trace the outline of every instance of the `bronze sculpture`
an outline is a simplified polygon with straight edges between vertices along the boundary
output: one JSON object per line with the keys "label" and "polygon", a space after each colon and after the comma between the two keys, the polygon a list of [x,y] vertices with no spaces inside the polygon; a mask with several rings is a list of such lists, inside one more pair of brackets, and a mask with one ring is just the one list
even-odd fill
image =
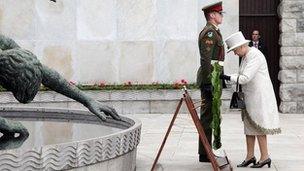
{"label": "bronze sculpture", "polygon": [[[57,72],[40,63],[36,56],[31,52],[22,48],[13,40],[0,34],[0,84],[9,91],[11,91],[16,99],[21,103],[28,103],[32,101],[37,93],[41,84],[57,92],[75,100],[81,103],[103,121],[106,121],[106,116],[110,116],[116,120],[121,120],[115,109],[108,106],[103,105],[99,102],[89,97],[74,85],[72,85]],[[4,134],[10,134],[19,133],[28,136],[28,133],[26,129],[21,123],[7,120],[0,117],[0,132]]]}

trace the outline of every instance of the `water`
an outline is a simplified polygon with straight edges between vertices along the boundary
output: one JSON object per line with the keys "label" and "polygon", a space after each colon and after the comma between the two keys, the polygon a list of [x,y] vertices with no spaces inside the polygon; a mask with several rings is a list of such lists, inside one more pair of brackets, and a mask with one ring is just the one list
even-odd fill
{"label": "water", "polygon": [[18,149],[23,150],[21,149],[38,148],[47,145],[79,141],[84,140],[96,138],[104,136],[121,131],[122,129],[106,126],[94,124],[81,123],[65,122],[41,121],[21,121],[22,124],[27,128],[30,135],[29,136]]}

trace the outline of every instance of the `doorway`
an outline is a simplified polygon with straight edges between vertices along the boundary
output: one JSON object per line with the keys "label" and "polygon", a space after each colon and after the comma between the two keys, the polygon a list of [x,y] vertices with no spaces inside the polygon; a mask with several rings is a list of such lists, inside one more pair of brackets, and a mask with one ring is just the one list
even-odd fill
{"label": "doorway", "polygon": [[265,56],[267,61],[270,77],[273,85],[278,105],[280,104],[279,91],[280,81],[278,80],[279,66],[280,52],[279,37],[280,33],[279,28],[279,24],[280,20],[278,16],[277,9],[280,1],[276,0],[239,0],[239,28],[243,33],[247,40],[251,40],[251,35],[253,30],[259,30],[261,38],[265,45],[267,49]]}

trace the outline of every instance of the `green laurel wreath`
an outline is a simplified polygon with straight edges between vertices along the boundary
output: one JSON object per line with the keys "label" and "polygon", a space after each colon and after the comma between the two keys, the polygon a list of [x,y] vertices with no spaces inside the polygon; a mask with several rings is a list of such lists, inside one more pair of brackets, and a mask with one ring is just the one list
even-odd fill
{"label": "green laurel wreath", "polygon": [[212,110],[211,109],[213,118],[211,125],[212,130],[213,128],[213,138],[214,136],[213,145],[213,149],[217,150],[218,149],[222,146],[221,141],[221,126],[220,128],[221,120],[221,113],[220,109],[221,105],[221,98],[222,90],[221,81],[219,77],[222,71],[222,67],[216,62],[217,63],[213,64],[213,70],[211,74],[212,78],[211,80],[213,88]]}

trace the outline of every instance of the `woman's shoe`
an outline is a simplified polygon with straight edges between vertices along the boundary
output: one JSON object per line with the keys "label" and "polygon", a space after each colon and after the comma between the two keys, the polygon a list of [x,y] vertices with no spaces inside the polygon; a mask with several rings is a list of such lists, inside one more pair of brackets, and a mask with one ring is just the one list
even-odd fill
{"label": "woman's shoe", "polygon": [[265,165],[267,164],[269,169],[271,166],[271,159],[269,158],[261,162],[260,161],[256,164],[250,167],[253,168],[261,168]]}
{"label": "woman's shoe", "polygon": [[253,157],[252,158],[246,161],[245,159],[241,164],[237,165],[237,167],[246,167],[252,163],[255,165],[256,163],[256,159],[257,158]]}

